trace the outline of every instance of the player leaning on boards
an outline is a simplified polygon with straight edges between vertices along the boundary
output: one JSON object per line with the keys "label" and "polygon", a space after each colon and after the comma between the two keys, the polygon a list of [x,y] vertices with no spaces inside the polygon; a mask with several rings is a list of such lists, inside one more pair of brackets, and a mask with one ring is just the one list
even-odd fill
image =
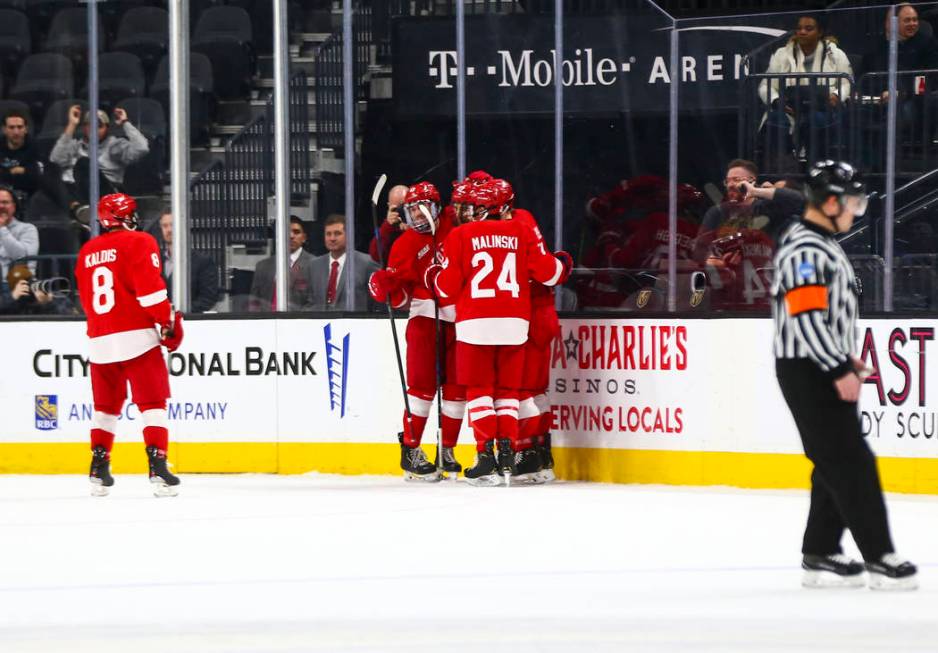
{"label": "player leaning on boards", "polygon": [[143,433],[149,465],[149,479],[157,496],[175,496],[180,480],[168,470],[166,455],[168,440],[166,401],[170,397],[168,372],[160,346],[174,352],[183,339],[182,314],[173,310],[161,272],[161,261],[157,241],[149,234],[137,231],[136,201],[126,194],[111,194],[100,198],[97,215],[103,233],[84,244],[79,253],[75,273],[81,303],[87,318],[87,334],[90,340],[89,354],[94,410],[91,437],[92,458],[90,476],[93,496],[105,496],[114,483],[109,464],[118,418],[124,404],[129,383],[144,426]]}
{"label": "player leaning on boards", "polygon": [[849,528],[864,558],[871,589],[916,589],[916,566],[894,553],[875,457],[861,434],[857,404],[866,367],[857,356],[857,293],[855,272],[834,235],[850,231],[855,216],[863,214],[868,199],[853,167],[843,162],[821,161],[810,170],[805,189],[807,204],[802,220],[791,225],[781,237],[775,259],[776,275],[772,290],[777,380],[798,428],[807,458],[814,464],[809,513],[802,546],[804,575],[803,584],[808,587],[862,586],[864,566],[842,554],[840,543],[845,528]]}

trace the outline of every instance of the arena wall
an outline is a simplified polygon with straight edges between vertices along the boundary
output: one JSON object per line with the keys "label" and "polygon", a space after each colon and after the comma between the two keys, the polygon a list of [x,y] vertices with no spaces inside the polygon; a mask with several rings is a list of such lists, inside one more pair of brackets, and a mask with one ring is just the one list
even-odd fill
{"label": "arena wall", "polygon": [[[760,488],[807,488],[810,466],[801,453],[797,433],[774,381],[770,321],[757,319],[653,320],[566,319],[553,346],[551,391],[558,477],[606,482],[720,485]],[[377,319],[194,320],[189,320],[184,348],[169,357],[173,395],[170,411],[173,462],[180,473],[221,472],[396,474],[402,402],[389,325]],[[0,323],[5,348],[0,387],[0,473],[84,473],[87,468],[91,398],[85,358],[86,343],[81,322]],[[928,359],[938,320],[861,321],[864,358],[880,371],[865,382],[860,416],[870,444],[878,454],[885,487],[894,491],[938,494],[938,396],[929,383]],[[129,404],[120,420],[113,468],[118,472],[145,471],[137,409]],[[471,433],[464,429],[458,454],[465,463],[472,459]]]}

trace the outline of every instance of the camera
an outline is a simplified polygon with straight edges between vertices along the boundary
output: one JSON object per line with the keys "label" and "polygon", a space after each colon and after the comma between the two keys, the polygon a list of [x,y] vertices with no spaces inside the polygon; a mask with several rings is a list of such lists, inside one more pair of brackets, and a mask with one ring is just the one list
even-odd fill
{"label": "camera", "polygon": [[721,258],[729,254],[741,253],[743,248],[744,240],[744,235],[740,232],[736,232],[714,240],[711,244],[713,256]]}
{"label": "camera", "polygon": [[71,287],[69,279],[62,277],[51,277],[51,278],[39,280],[34,278],[28,281],[31,294],[41,293],[55,297],[66,297],[70,295],[71,291]]}

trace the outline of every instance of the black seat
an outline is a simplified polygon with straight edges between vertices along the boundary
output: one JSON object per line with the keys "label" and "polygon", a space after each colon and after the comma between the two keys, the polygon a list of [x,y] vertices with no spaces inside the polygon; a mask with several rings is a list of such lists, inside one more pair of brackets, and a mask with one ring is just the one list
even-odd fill
{"label": "black seat", "polygon": [[62,133],[68,121],[68,112],[70,107],[77,104],[81,107],[82,115],[88,110],[87,100],[72,98],[55,101],[47,108],[40,128],[33,138],[38,152],[42,159],[47,159],[55,143]]}
{"label": "black seat", "polygon": [[105,2],[97,2],[97,11],[108,32],[109,36],[114,36],[117,30],[117,26],[127,12],[137,8],[148,6],[153,3],[148,0],[108,0]]}
{"label": "black seat", "polygon": [[19,216],[23,221],[35,224],[39,233],[40,246],[39,255],[73,254],[79,250],[79,240],[77,226],[70,218],[67,211],[57,202],[43,191],[38,191],[31,196],[23,211]]}
{"label": "black seat", "polygon": [[144,134],[149,142],[149,150],[144,157],[128,166],[125,171],[123,186],[123,190],[132,195],[148,194],[161,192],[163,188],[167,145],[167,124],[162,105],[155,100],[148,98],[128,98],[118,102],[117,107],[122,108],[127,112],[128,120]]}
{"label": "black seat", "polygon": [[27,9],[27,0],[0,0],[0,8],[19,11],[25,13]]}
{"label": "black seat", "polygon": [[[55,14],[42,48],[42,52],[54,52],[63,54],[71,59],[79,71],[83,71],[87,63],[88,41],[89,37],[88,28],[87,11],[85,7],[77,8],[61,9]],[[98,43],[98,51],[103,52],[106,38],[99,16]]]}
{"label": "black seat", "polygon": [[[194,144],[207,142],[210,124],[214,116],[215,104],[214,81],[212,65],[208,58],[203,54],[192,52],[190,58],[190,138]],[[164,57],[160,63],[151,86],[150,97],[158,101],[163,106],[165,115],[169,115],[169,94],[170,90],[169,77],[170,62],[168,57]]]}
{"label": "black seat", "polygon": [[147,72],[152,74],[160,60],[168,51],[169,37],[169,19],[167,10],[158,7],[143,6],[128,10],[121,19],[118,27],[116,39],[111,49],[115,51],[129,52],[138,56]]}
{"label": "black seat", "polygon": [[[120,100],[130,97],[145,97],[146,81],[142,63],[136,55],[126,52],[111,52],[101,54],[98,61],[99,99],[99,105],[106,110],[110,109]],[[82,96],[88,96],[87,87],[81,92]]]}
{"label": "black seat", "polygon": [[210,8],[203,12],[197,23],[192,41],[192,50],[206,55],[212,62],[216,95],[222,99],[232,99],[241,97],[247,93],[254,70],[255,59],[252,41],[252,29],[250,16],[245,10],[238,7],[220,6]]}
{"label": "black seat", "polygon": [[23,12],[7,9],[0,9],[0,62],[5,76],[10,76],[20,62],[31,52],[32,42],[28,19]]}
{"label": "black seat", "polygon": [[18,100],[0,100],[0,122],[10,111],[16,111],[23,114],[27,117],[27,123],[30,133],[35,128],[29,107],[26,103]]}
{"label": "black seat", "polygon": [[55,101],[73,96],[75,92],[72,63],[67,57],[57,53],[45,52],[28,56],[21,64],[14,84],[9,94],[9,98],[19,100],[27,104],[33,117],[37,120],[44,112],[46,107]]}

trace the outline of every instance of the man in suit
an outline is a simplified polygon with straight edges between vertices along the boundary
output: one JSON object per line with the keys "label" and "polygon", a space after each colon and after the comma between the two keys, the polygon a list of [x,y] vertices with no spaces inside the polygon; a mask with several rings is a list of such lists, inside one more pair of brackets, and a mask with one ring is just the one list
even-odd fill
{"label": "man in suit", "polygon": [[354,286],[353,305],[346,307],[346,288],[347,282],[344,273],[348,257],[346,234],[346,217],[340,214],[330,214],[324,224],[324,240],[327,253],[314,259],[312,290],[313,302],[316,310],[369,310],[374,306],[367,291],[368,279],[372,273],[378,269],[377,265],[368,254],[352,250],[350,254],[355,257]]}
{"label": "man in suit", "polygon": [[[217,268],[211,258],[195,250],[189,251],[190,278],[190,312],[200,313],[212,310],[219,298],[219,284]],[[159,220],[161,239],[160,247],[163,266],[163,275],[169,295],[169,300],[173,300],[172,276],[174,269],[174,262],[172,257],[173,235],[173,217],[171,211],[165,210],[161,213]]]}
{"label": "man in suit", "polygon": [[[296,216],[291,216],[289,240],[290,256],[290,287],[288,311],[308,311],[313,309],[312,293],[313,281],[313,265],[314,257],[303,249],[307,237],[302,220]],[[249,310],[253,312],[267,312],[277,309],[277,299],[275,295],[275,257],[269,257],[257,263],[252,284]]]}

